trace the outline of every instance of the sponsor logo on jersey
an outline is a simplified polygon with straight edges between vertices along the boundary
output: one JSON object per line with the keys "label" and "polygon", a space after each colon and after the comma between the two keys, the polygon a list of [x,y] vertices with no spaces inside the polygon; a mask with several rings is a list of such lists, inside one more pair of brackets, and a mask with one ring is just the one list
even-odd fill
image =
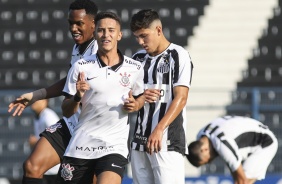
{"label": "sponsor logo on jersey", "polygon": [[93,60],[79,60],[78,63],[79,65],[92,64],[93,64],[97,61]]}
{"label": "sponsor logo on jersey", "polygon": [[106,152],[114,150],[114,147],[112,146],[102,146],[94,147],[90,147],[76,146],[76,150],[79,151],[94,152],[98,151],[99,152]]}
{"label": "sponsor logo on jersey", "polygon": [[87,79],[88,81],[93,79],[98,77],[87,77]]}
{"label": "sponsor logo on jersey", "polygon": [[[136,66],[139,71],[141,67],[141,66],[142,65],[137,62],[132,61],[134,60],[125,59],[125,62],[132,65]],[[138,60],[137,59],[137,61],[138,61]]]}
{"label": "sponsor logo on jersey", "polygon": [[69,126],[70,127],[72,128],[72,130],[75,128],[76,124],[70,121],[67,122]]}
{"label": "sponsor logo on jersey", "polygon": [[47,131],[51,133],[55,132],[57,129],[58,128],[62,128],[62,127],[61,123],[57,123],[53,125],[51,125],[51,126],[46,128],[46,132]]}
{"label": "sponsor logo on jersey", "polygon": [[121,166],[117,165],[116,166],[113,162],[111,166],[113,167],[122,168]]}
{"label": "sponsor logo on jersey", "polygon": [[147,144],[147,137],[144,136],[136,133],[133,139],[133,143],[134,142],[138,144],[145,145]]}
{"label": "sponsor logo on jersey", "polygon": [[70,180],[73,178],[73,173],[71,172],[75,170],[74,167],[70,166],[70,164],[65,164],[63,163],[62,165],[61,176],[65,181]]}
{"label": "sponsor logo on jersey", "polygon": [[126,87],[130,85],[130,81],[129,78],[131,75],[126,73],[125,71],[124,74],[120,73],[121,78],[120,83],[122,86]]}

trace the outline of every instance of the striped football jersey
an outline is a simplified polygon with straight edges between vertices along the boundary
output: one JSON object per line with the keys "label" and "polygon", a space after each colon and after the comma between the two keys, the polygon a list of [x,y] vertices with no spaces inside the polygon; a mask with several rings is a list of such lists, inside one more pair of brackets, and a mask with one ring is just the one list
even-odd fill
{"label": "striped football jersey", "polygon": [[[158,123],[164,116],[174,98],[173,88],[177,86],[185,86],[190,88],[192,76],[193,65],[189,53],[182,47],[175,44],[171,43],[167,49],[160,54],[153,57],[147,54],[145,50],[142,50],[133,55],[133,59],[141,61],[144,67],[144,79],[145,89],[152,88],[160,89],[161,95],[159,99],[154,103],[145,103],[144,107],[138,112],[137,123],[134,131],[134,135],[131,147],[136,150],[145,151],[145,148],[148,138]],[[161,151],[176,151],[182,154],[187,153],[186,138],[186,111],[185,107],[181,112],[166,129],[163,134],[162,147]]]}

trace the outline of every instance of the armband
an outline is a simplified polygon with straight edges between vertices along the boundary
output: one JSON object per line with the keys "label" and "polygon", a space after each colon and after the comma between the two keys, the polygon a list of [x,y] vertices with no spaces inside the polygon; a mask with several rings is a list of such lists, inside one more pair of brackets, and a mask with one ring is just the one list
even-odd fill
{"label": "armband", "polygon": [[37,90],[31,93],[33,93],[32,99],[30,100],[30,104],[31,104],[36,101],[44,99],[46,99],[47,95],[47,92],[45,88],[40,88],[42,89]]}

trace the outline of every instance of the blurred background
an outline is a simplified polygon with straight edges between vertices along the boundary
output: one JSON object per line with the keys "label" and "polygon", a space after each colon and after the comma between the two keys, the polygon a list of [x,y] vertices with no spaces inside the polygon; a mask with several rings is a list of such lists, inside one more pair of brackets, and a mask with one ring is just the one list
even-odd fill
{"label": "blurred background", "polygon": [[[162,19],[165,35],[170,41],[186,48],[192,57],[194,68],[193,78],[187,106],[188,117],[187,132],[188,143],[194,140],[199,129],[214,118],[225,114],[249,116],[259,120],[267,125],[277,136],[279,143],[279,148],[277,154],[268,169],[266,180],[258,183],[265,183],[272,184],[282,182],[282,151],[281,147],[282,131],[282,32],[282,16],[281,12],[282,0],[122,0],[95,0],[100,10],[107,10],[116,12],[122,19],[123,38],[119,44],[119,48],[125,55],[130,56],[140,49],[129,27],[130,18],[137,10],[145,8],[152,8],[158,11]],[[9,103],[22,93],[49,86],[67,75],[72,48],[74,43],[68,31],[67,14],[70,1],[62,0],[0,0],[0,134],[0,184],[19,184],[22,176],[22,163],[30,153],[28,138],[33,132],[33,114],[30,108],[26,109],[21,117],[13,117],[7,112]],[[186,184],[204,184],[231,183],[229,170],[221,160],[217,159],[210,164],[196,169],[186,161]],[[61,117],[61,111],[60,107],[63,97],[49,99],[49,107],[57,112]],[[131,175],[129,167],[123,183],[131,183]]]}

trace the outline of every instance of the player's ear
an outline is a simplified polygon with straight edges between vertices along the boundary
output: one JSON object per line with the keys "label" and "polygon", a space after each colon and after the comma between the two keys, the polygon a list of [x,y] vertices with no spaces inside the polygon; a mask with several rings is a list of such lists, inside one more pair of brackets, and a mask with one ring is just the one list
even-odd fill
{"label": "player's ear", "polygon": [[95,21],[93,19],[92,22],[91,28],[94,29],[95,29]]}
{"label": "player's ear", "polygon": [[118,35],[118,39],[116,40],[120,41],[122,37],[122,35],[123,35],[121,31],[120,31]]}

